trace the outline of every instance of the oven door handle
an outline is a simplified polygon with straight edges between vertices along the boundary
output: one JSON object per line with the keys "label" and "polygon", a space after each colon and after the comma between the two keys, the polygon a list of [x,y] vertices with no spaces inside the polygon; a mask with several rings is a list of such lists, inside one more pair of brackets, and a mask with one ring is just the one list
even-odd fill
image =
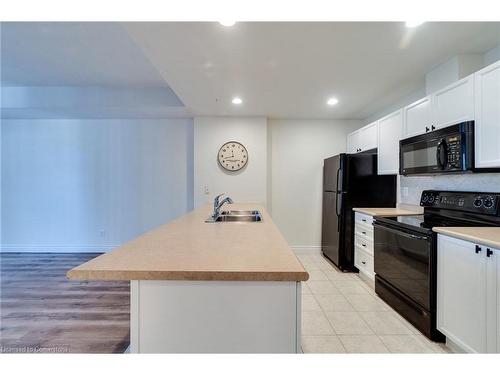
{"label": "oven door handle", "polygon": [[421,236],[412,234],[385,226],[379,224],[373,223],[373,226],[376,227],[386,230],[399,235],[406,238],[418,240],[427,240],[430,238],[427,236]]}

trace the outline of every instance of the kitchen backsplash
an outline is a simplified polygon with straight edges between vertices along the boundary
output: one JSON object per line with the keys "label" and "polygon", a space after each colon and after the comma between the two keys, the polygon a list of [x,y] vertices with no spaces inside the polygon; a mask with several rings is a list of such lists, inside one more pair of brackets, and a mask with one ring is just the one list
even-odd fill
{"label": "kitchen backsplash", "polygon": [[[399,203],[407,204],[418,205],[420,201],[421,192],[428,189],[432,189],[456,191],[498,192],[500,192],[500,173],[485,173],[483,174],[440,175],[432,176],[400,176],[400,198]],[[407,188],[407,194],[405,194],[405,188]]]}

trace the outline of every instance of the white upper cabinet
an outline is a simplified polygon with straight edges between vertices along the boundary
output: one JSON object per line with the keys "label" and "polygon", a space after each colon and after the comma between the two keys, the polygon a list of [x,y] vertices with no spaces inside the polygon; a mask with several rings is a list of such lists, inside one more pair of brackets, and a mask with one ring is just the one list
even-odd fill
{"label": "white upper cabinet", "polygon": [[378,122],[374,122],[366,126],[361,129],[361,151],[364,151],[372,149],[377,148],[377,134]]}
{"label": "white upper cabinet", "polygon": [[403,137],[406,138],[432,131],[444,127],[465,121],[474,120],[474,75],[471,75],[409,105],[404,108],[404,128]]}
{"label": "white upper cabinet", "polygon": [[405,139],[406,138],[421,134],[431,129],[432,117],[431,98],[432,97],[428,96],[413,103],[407,106],[403,109],[404,115],[404,129],[403,133]]}
{"label": "white upper cabinet", "polygon": [[500,61],[475,73],[475,168],[496,168],[500,167],[500,65]]}
{"label": "white upper cabinet", "polygon": [[359,148],[359,144],[358,140],[359,136],[359,131],[357,131],[350,133],[347,137],[347,152],[350,153],[354,153],[358,152],[357,149]]}
{"label": "white upper cabinet", "polygon": [[347,153],[355,153],[377,148],[377,127],[378,123],[374,122],[354,132],[350,133],[347,137]]}
{"label": "white upper cabinet", "polygon": [[397,174],[399,170],[399,142],[402,136],[403,128],[403,110],[401,109],[379,120],[378,125],[378,172],[379,175],[386,174]]}
{"label": "white upper cabinet", "polygon": [[432,121],[431,126],[435,126],[435,128],[440,128],[466,121],[474,120],[474,75],[470,75],[432,94]]}

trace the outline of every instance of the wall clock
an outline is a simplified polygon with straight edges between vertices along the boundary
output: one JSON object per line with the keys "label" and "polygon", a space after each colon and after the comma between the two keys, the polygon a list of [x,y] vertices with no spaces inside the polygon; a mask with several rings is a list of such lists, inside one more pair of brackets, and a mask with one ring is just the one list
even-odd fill
{"label": "wall clock", "polygon": [[247,149],[240,143],[235,141],[231,141],[222,145],[218,153],[218,161],[221,167],[228,171],[238,171],[245,167],[248,162],[248,154]]}

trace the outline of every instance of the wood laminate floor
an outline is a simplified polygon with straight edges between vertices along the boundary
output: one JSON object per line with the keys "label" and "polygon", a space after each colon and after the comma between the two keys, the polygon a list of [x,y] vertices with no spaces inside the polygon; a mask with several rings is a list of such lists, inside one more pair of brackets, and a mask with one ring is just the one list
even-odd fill
{"label": "wood laminate floor", "polygon": [[128,281],[109,281],[104,282],[84,281],[71,281],[66,279],[66,271],[99,255],[95,253],[66,254],[56,253],[0,253],[0,353],[30,352],[59,353],[123,353],[129,345],[130,286]]}

